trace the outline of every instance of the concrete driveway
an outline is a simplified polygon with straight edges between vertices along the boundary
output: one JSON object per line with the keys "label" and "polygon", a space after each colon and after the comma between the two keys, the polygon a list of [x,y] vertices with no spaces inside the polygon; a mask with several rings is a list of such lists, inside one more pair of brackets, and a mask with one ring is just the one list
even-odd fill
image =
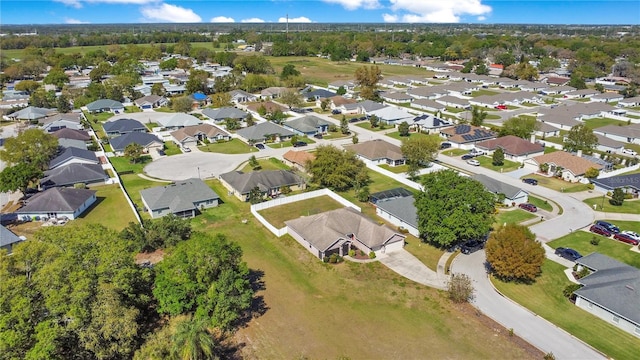
{"label": "concrete driveway", "polygon": [[448,277],[439,275],[434,271],[430,269],[414,256],[410,253],[403,249],[398,251],[391,252],[379,257],[379,261],[395,272],[406,278],[421,284],[443,290],[447,288]]}

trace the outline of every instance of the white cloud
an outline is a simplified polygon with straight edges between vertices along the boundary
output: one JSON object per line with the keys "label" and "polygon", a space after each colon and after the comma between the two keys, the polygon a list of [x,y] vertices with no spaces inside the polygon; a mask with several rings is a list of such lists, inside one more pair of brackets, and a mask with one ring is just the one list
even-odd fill
{"label": "white cloud", "polygon": [[254,17],[255,18],[250,18],[241,20],[242,23],[263,23],[266,21],[262,19]]}
{"label": "white cloud", "polygon": [[218,16],[211,19],[210,22],[217,23],[234,23],[235,21],[233,18],[229,17],[222,16]]}
{"label": "white cloud", "polygon": [[83,6],[83,3],[95,3],[118,4],[135,4],[140,5],[147,4],[153,2],[158,2],[158,0],[54,0],[55,2],[59,2],[71,7],[80,8]]}
{"label": "white cloud", "polygon": [[78,0],[54,0],[55,2],[59,2],[64,4],[65,5],[70,6],[76,8],[81,8],[82,6],[81,2]]}
{"label": "white cloud", "polygon": [[483,21],[487,19],[486,16],[478,16],[477,19],[479,21]]}
{"label": "white cloud", "polygon": [[77,19],[69,18],[65,18],[65,20],[64,20],[66,24],[88,24],[91,22],[82,21]]}
{"label": "white cloud", "polygon": [[164,3],[160,4],[141,8],[141,12],[147,21],[159,21],[177,23],[193,23],[202,21],[201,17],[195,13],[190,9]]}
{"label": "white cloud", "polygon": [[[289,17],[288,22],[293,23],[309,23],[313,22],[308,18],[306,17],[298,17],[296,18],[290,18]],[[280,17],[278,20],[279,23],[282,23],[287,22],[287,18],[284,17]]]}
{"label": "white cloud", "polygon": [[398,21],[399,19],[398,15],[392,14],[385,14],[387,13],[383,14],[383,18],[384,22],[390,23],[394,23]]}
{"label": "white cloud", "polygon": [[403,22],[414,23],[453,23],[460,22],[461,15],[468,15],[481,16],[491,12],[491,7],[486,5],[482,4],[482,0],[422,0],[418,1],[414,0],[390,0],[391,8],[396,12],[400,11],[409,13],[402,16]]}
{"label": "white cloud", "polygon": [[335,4],[339,4],[348,10],[354,10],[360,8],[369,9],[373,9],[380,8],[381,6],[378,0],[321,0],[327,3]]}

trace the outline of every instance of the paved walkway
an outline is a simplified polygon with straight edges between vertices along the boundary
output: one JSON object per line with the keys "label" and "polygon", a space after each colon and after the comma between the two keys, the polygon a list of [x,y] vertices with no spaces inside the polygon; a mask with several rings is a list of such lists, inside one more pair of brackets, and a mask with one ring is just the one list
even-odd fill
{"label": "paved walkway", "polygon": [[421,284],[443,290],[447,288],[448,277],[441,275],[430,269],[414,256],[405,250],[391,252],[379,257],[379,261],[395,272],[406,278]]}

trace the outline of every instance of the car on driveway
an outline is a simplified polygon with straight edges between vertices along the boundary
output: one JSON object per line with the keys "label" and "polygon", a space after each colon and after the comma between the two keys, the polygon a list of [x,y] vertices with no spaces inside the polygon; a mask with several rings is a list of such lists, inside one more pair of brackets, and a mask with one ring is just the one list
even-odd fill
{"label": "car on driveway", "polygon": [[319,133],[316,134],[315,133],[313,137],[317,139],[321,139],[323,138],[323,134]]}
{"label": "car on driveway", "polygon": [[630,236],[632,238],[637,240],[640,241],[640,234],[639,234],[635,232],[631,231],[626,230],[628,231],[623,231],[620,233]]}
{"label": "car on driveway", "polygon": [[470,154],[466,154],[462,156],[461,159],[464,160],[473,159],[474,157],[474,156]]}
{"label": "car on driveway", "polygon": [[341,114],[341,110],[337,109],[333,109],[335,110],[332,110],[332,114],[334,115]]}
{"label": "car on driveway", "polygon": [[601,226],[595,224],[590,227],[589,231],[594,233],[608,237],[611,236],[612,233],[605,228]]}
{"label": "car on driveway", "polygon": [[522,181],[524,183],[532,185],[536,185],[538,184],[538,180],[531,178],[523,178]]}
{"label": "car on driveway", "polygon": [[183,152],[191,152],[191,149],[189,147],[183,146],[182,148]]}
{"label": "car on driveway", "polygon": [[495,106],[496,109],[502,110],[506,110],[509,108],[505,105],[501,105],[503,104]]}
{"label": "car on driveway", "polygon": [[300,147],[307,146],[307,143],[302,141],[298,141],[293,144],[294,147]]}
{"label": "car on driveway", "polygon": [[478,239],[473,239],[475,240],[470,240],[466,242],[460,246],[460,249],[463,254],[470,254],[474,252],[483,248],[484,248],[485,242],[485,241]]}
{"label": "car on driveway", "polygon": [[611,233],[615,234],[620,232],[619,228],[616,226],[608,222],[601,220],[599,220],[594,223],[594,224],[604,228]]}
{"label": "car on driveway", "polygon": [[443,142],[442,144],[441,142],[440,149],[446,149],[451,148],[452,144],[448,142]]}
{"label": "car on driveway", "polygon": [[582,257],[580,253],[575,250],[570,248],[559,247],[555,250],[555,254],[561,257],[571,261],[574,261]]}
{"label": "car on driveway", "polygon": [[255,144],[255,147],[259,149],[259,150],[263,150],[265,149],[265,145],[260,143],[259,144]]}
{"label": "car on driveway", "polygon": [[640,244],[640,241],[631,237],[631,236],[626,234],[620,233],[618,233],[614,235],[613,238],[619,241],[633,245],[637,245]]}
{"label": "car on driveway", "polygon": [[469,164],[475,166],[480,166],[480,162],[478,160],[472,159],[470,159],[466,161]]}
{"label": "car on driveway", "polygon": [[522,203],[518,205],[520,206],[519,207],[524,210],[531,212],[537,212],[537,208],[535,205],[528,203]]}
{"label": "car on driveway", "polygon": [[486,155],[486,152],[482,150],[474,148],[470,150],[469,154],[474,155],[472,156],[477,156]]}
{"label": "car on driveway", "polygon": [[625,148],[623,148],[622,151],[622,153],[627,155],[636,156],[637,154],[637,152],[633,150]]}

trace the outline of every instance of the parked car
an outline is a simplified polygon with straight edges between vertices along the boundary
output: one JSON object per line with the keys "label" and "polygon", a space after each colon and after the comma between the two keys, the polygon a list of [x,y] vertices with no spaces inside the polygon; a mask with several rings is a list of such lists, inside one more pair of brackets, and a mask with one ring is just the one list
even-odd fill
{"label": "parked car", "polygon": [[637,152],[633,150],[625,148],[623,148],[622,151],[623,154],[631,155],[632,156],[636,156],[637,154]]}
{"label": "parked car", "polygon": [[623,231],[620,233],[630,236],[630,237],[639,241],[640,241],[640,234],[636,233],[637,232],[630,231],[626,230],[628,231]]}
{"label": "parked car", "polygon": [[320,133],[318,133],[313,136],[313,137],[317,139],[322,139],[323,137],[324,136]]}
{"label": "parked car", "polygon": [[597,225],[592,225],[589,230],[591,232],[608,237],[611,236],[611,232],[610,232],[605,228],[601,226]]}
{"label": "parked car", "polygon": [[464,160],[473,159],[474,156],[470,154],[466,154],[462,156],[461,159]]}
{"label": "parked car", "polygon": [[257,144],[255,144],[255,147],[259,149],[259,150],[263,150],[265,149],[265,145],[261,143]]}
{"label": "parked car", "polygon": [[341,114],[341,110],[337,109],[333,109],[332,112],[332,114],[337,115],[337,114]]}
{"label": "parked car", "polygon": [[191,152],[191,149],[189,147],[185,146],[182,147],[183,152]]}
{"label": "parked car", "polygon": [[640,244],[640,241],[636,239],[635,239],[629,235],[621,233],[618,233],[614,235],[613,238],[619,241],[633,245],[637,245]]}
{"label": "parked car", "polygon": [[506,110],[509,108],[505,105],[502,104],[500,105],[495,106],[496,109],[502,110]]}
{"label": "parked car", "polygon": [[446,149],[451,148],[452,144],[448,142],[443,142],[442,144],[441,142],[440,149]]}
{"label": "parked car", "polygon": [[523,178],[522,181],[524,183],[532,185],[537,185],[538,183],[539,182],[535,179],[531,178]]}
{"label": "parked car", "polygon": [[486,242],[480,239],[473,239],[475,240],[470,240],[466,242],[460,246],[460,249],[463,254],[470,254],[474,252],[483,248],[484,248],[485,243]]}
{"label": "parked car", "polygon": [[485,151],[478,149],[474,148],[470,150],[469,154],[470,154],[474,156],[478,156],[485,155],[486,153]]}
{"label": "parked car", "polygon": [[555,251],[555,254],[561,257],[569,260],[574,261],[582,257],[580,253],[573,249],[569,248],[558,247]]}
{"label": "parked car", "polygon": [[158,155],[163,156],[165,155],[165,151],[162,149],[157,149],[157,151]]}
{"label": "parked car", "polygon": [[300,147],[307,146],[307,143],[302,141],[298,141],[293,144],[294,147]]}
{"label": "parked car", "polygon": [[469,165],[478,166],[480,166],[480,162],[477,160],[474,159],[470,159],[466,161]]}
{"label": "parked car", "polygon": [[522,203],[518,205],[520,206],[519,207],[524,210],[531,212],[537,212],[537,208],[535,205],[528,203]]}
{"label": "parked car", "polygon": [[360,121],[359,118],[352,118],[347,121],[350,123],[354,123]]}
{"label": "parked car", "polygon": [[606,229],[611,233],[616,234],[620,232],[620,231],[618,227],[608,222],[601,220],[599,220],[594,223],[594,224],[602,227]]}

